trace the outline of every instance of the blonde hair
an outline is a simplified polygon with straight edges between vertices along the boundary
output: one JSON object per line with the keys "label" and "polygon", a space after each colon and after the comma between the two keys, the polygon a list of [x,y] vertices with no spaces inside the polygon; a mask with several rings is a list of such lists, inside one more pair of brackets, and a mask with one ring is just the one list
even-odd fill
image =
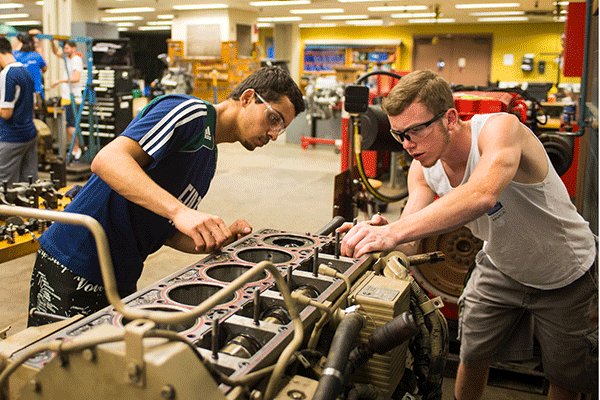
{"label": "blonde hair", "polygon": [[427,70],[425,71],[414,71],[401,78],[397,84],[392,89],[389,94],[382,102],[382,108],[389,116],[396,116],[400,114],[414,102],[420,102],[434,115],[454,107],[454,101],[451,89],[449,83],[432,71]]}

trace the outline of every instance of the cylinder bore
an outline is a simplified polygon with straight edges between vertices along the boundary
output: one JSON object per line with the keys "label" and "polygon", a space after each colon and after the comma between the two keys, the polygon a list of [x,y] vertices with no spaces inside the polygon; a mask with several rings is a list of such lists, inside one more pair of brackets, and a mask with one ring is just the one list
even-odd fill
{"label": "cylinder bore", "polygon": [[287,248],[306,248],[314,246],[317,243],[314,239],[307,237],[296,235],[277,234],[279,235],[271,235],[266,237],[261,240],[266,244],[278,247]]}
{"label": "cylinder bore", "polygon": [[[231,282],[252,268],[252,266],[245,265],[239,264],[220,264],[218,265],[210,266],[210,268],[206,269],[205,272],[207,276],[215,280],[223,282]],[[248,282],[258,282],[263,280],[268,277],[268,273],[264,270],[254,276],[253,280]]]}
{"label": "cylinder bore", "polygon": [[[155,326],[156,329],[161,329],[173,331],[178,332],[182,332],[191,329],[196,323],[195,319],[191,321],[179,322],[175,324],[161,324],[157,323]],[[152,307],[144,307],[145,310],[167,312],[182,312],[184,311],[175,308],[171,308],[166,306],[154,306]],[[131,320],[127,318],[122,318],[120,323],[124,326],[128,324]]]}
{"label": "cylinder bore", "polygon": [[265,248],[250,248],[242,250],[237,253],[237,257],[242,260],[248,262],[254,263],[258,263],[262,261],[268,261],[274,264],[283,264],[288,262],[294,259],[293,255],[287,252],[281,250]]}
{"label": "cylinder bore", "polygon": [[[174,301],[186,305],[193,306],[197,306],[210,297],[216,294],[223,287],[216,285],[212,285],[204,283],[191,283],[175,286],[169,290],[166,295]],[[222,304],[230,302],[236,297],[233,293],[217,304]]]}

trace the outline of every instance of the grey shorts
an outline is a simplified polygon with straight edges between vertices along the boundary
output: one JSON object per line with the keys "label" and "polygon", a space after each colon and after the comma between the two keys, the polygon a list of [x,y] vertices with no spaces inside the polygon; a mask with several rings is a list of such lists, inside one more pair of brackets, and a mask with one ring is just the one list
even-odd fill
{"label": "grey shorts", "polygon": [[459,300],[459,322],[460,358],[462,363],[468,366],[484,366],[500,361],[526,360],[533,357],[534,334],[541,346],[543,370],[548,380],[564,388],[578,392],[589,393],[598,391],[598,287],[597,272],[595,264],[581,278],[562,288],[551,290],[536,289],[518,283],[494,267],[482,250],[477,256],[477,264]]}

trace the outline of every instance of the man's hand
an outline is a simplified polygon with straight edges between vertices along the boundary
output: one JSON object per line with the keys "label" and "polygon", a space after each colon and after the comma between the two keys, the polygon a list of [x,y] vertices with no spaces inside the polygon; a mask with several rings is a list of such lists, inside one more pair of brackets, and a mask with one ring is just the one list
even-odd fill
{"label": "man's hand", "polygon": [[395,249],[395,244],[389,234],[390,230],[387,219],[377,213],[370,221],[362,222],[354,226],[350,223],[346,223],[336,230],[340,232],[348,232],[342,240],[341,249],[341,254],[344,256],[357,258],[369,252],[378,251],[389,251]]}
{"label": "man's hand", "polygon": [[227,242],[233,238],[233,233],[224,223],[220,217],[204,213],[185,207],[182,211],[178,212],[175,218],[173,218],[173,223],[178,230],[191,238],[194,242],[196,252],[201,253],[211,253],[221,248]]}
{"label": "man's hand", "polygon": [[232,234],[232,238],[223,245],[227,245],[231,243],[244,237],[252,232],[252,228],[244,219],[239,219],[232,224],[229,228]]}
{"label": "man's hand", "polygon": [[53,88],[57,86],[60,82],[61,81],[54,81],[52,82],[51,83],[51,88]]}

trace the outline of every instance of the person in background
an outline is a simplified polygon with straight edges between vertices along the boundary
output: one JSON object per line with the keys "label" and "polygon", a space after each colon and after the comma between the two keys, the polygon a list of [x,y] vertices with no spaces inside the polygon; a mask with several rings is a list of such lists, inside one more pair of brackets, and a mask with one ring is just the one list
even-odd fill
{"label": "person in background", "polygon": [[44,99],[43,73],[47,71],[48,67],[43,57],[36,49],[34,40],[34,36],[28,33],[18,34],[18,38],[22,45],[19,50],[14,50],[13,53],[15,59],[23,64],[34,79],[35,88],[35,92],[40,93],[42,99]]}
{"label": "person in background", "polygon": [[[52,89],[61,83],[61,105],[65,106],[66,113],[67,129],[67,140],[69,144],[73,142],[73,137],[75,133],[75,117],[71,103],[71,95],[73,95],[76,104],[80,105],[82,101],[83,85],[82,77],[83,67],[83,63],[82,59],[77,53],[77,47],[75,42],[71,41],[65,41],[61,49],[54,39],[52,45],[53,53],[58,57],[63,58],[63,53],[66,60],[66,68],[61,79],[51,82]],[[82,150],[79,143],[78,138],[75,138],[72,153],[76,160],[80,158],[82,154]]]}
{"label": "person in background", "polygon": [[33,114],[34,84],[33,79],[25,67],[13,57],[11,43],[5,38],[0,38],[0,65],[2,69],[0,76],[0,182],[27,182],[30,175],[34,180],[38,180],[37,137],[37,131],[33,121]]}
{"label": "person in background", "polygon": [[[200,201],[206,194],[215,173],[218,144],[238,142],[249,151],[275,140],[305,107],[302,93],[288,73],[277,67],[265,67],[255,71],[243,80],[221,103],[213,105],[190,95],[174,94],[156,98],[145,107],[122,133],[99,151],[91,165],[93,175],[64,211],[88,215],[99,221],[107,235],[119,293],[124,296],[134,292],[146,257],[166,245],[188,253],[211,253],[251,232],[251,226],[241,218],[228,227],[221,218],[201,209]],[[89,315],[107,305],[95,242],[88,229],[54,222],[39,239],[40,246],[32,275],[29,309],[69,317],[79,314]],[[29,326],[50,322],[30,315]],[[233,189],[223,194],[224,199],[235,194]]]}
{"label": "person in background", "polygon": [[37,35],[43,33],[39,30],[34,28],[35,29],[31,29],[27,32],[33,37],[34,41],[34,46],[35,50],[43,56],[44,56],[44,54],[43,49],[41,45],[41,41],[38,39]]}
{"label": "person in background", "polygon": [[381,104],[391,124],[391,133],[413,158],[408,175],[409,197],[400,219],[391,223],[380,216],[353,226],[345,223],[338,231],[346,232],[340,250],[344,256],[359,257],[371,252],[399,250],[409,254],[416,252],[419,239],[452,231],[465,225],[485,244],[476,257],[476,264],[459,300],[460,362],[456,378],[455,399],[481,399],[487,382],[490,364],[500,361],[527,360],[533,356],[534,335],[540,343],[544,373],[549,382],[548,399],[578,399],[581,393],[598,393],[598,320],[597,239],[572,203],[567,191],[538,138],[512,114],[503,113],[474,115],[469,121],[461,121],[448,83],[432,71],[415,71],[403,77]]}

